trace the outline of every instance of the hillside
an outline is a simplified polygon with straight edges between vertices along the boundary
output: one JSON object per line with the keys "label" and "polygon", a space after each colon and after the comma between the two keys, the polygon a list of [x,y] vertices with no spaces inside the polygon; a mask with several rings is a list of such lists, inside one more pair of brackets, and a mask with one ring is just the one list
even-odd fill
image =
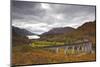
{"label": "hillside", "polygon": [[[58,31],[56,33],[59,31],[61,32],[63,31],[57,30],[58,29],[60,28],[55,29],[53,29],[54,32],[51,31],[53,30],[51,30],[46,33],[49,33],[49,34],[49,35],[44,35],[44,34],[40,36],[42,37],[38,40],[45,40],[50,41],[54,41],[67,42],[72,42],[79,39],[84,39],[85,38],[90,40],[95,44],[96,37],[95,39],[96,33],[96,22],[94,21],[92,22],[87,22],[85,23],[81,26],[76,29],[74,29],[74,30],[70,32],[66,32],[64,31],[64,33],[57,34],[50,34],[50,33],[53,33],[56,31],[54,30]],[[65,29],[63,30],[68,29],[66,28],[61,28],[62,30]]]}
{"label": "hillside", "polygon": [[77,39],[81,39],[85,38],[88,39],[93,42],[94,45],[96,42],[95,43],[96,39],[96,22],[94,21],[92,22],[87,22],[85,23],[81,26],[76,29],[76,31],[75,31],[68,36],[70,36]]}
{"label": "hillside", "polygon": [[12,29],[18,34],[24,36],[30,35],[34,35],[35,34],[25,29],[23,29],[16,27],[12,26]]}
{"label": "hillside", "polygon": [[[21,30],[18,28],[17,27],[12,27],[12,46],[25,45],[25,44],[28,44],[30,42],[29,39],[26,36],[23,36],[21,35],[22,33],[21,34],[18,32],[23,31],[23,29],[21,29]],[[20,31],[19,30],[20,30]],[[25,30],[24,31],[25,31]],[[17,32],[16,32],[17,31]]]}
{"label": "hillside", "polygon": [[70,27],[62,27],[58,28],[54,28],[49,31],[44,33],[41,35],[39,40],[43,40],[52,41],[62,41],[64,39],[60,39],[60,35],[62,38],[62,35],[66,34],[67,35],[74,31],[75,31],[75,29]]}
{"label": "hillside", "polygon": [[49,31],[42,34],[43,35],[49,35],[58,34],[62,34],[66,33],[66,34],[71,32],[75,30],[74,28],[68,27],[62,27],[58,28],[54,28]]}

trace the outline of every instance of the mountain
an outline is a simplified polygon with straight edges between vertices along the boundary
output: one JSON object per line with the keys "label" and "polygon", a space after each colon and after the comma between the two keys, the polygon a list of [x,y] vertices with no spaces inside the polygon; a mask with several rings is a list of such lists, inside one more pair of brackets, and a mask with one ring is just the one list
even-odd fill
{"label": "mountain", "polygon": [[[23,29],[20,29],[16,27],[12,27],[12,46],[19,46],[20,45],[21,46],[21,45],[26,45],[30,43],[30,40],[25,36],[22,35],[22,32],[20,33],[20,31],[23,31]],[[25,33],[24,35],[27,34]],[[25,31],[25,30],[24,31]],[[21,34],[21,35],[20,35]]]}
{"label": "mountain", "polygon": [[23,29],[16,27],[12,26],[13,32],[14,30],[17,34],[25,36],[29,35],[33,35],[35,34],[25,29]]}
{"label": "mountain", "polygon": [[91,22],[86,22],[86,23],[79,27],[78,28],[76,31],[75,33],[74,31],[74,37],[76,33],[78,35],[79,35],[80,38],[86,38],[93,42],[94,45],[96,42],[96,21],[89,21]]}
{"label": "mountain", "polygon": [[[76,30],[75,29],[70,27],[60,27],[60,28],[54,28],[47,32],[46,32],[41,35],[40,35],[40,39],[39,40],[47,40],[47,41],[63,41],[63,39],[66,38],[64,37],[62,38],[62,35],[66,34],[67,35]],[[62,38],[62,39],[61,38]]]}
{"label": "mountain", "polygon": [[54,28],[49,31],[42,34],[43,35],[47,35],[56,34],[60,34],[69,33],[75,30],[74,28],[68,27],[62,27],[58,28]]}
{"label": "mountain", "polygon": [[[49,31],[44,33],[42,35],[38,35],[40,36],[40,38],[36,40],[45,41],[49,41],[58,42],[62,42],[66,43],[73,42],[77,40],[84,39],[88,39],[94,44],[96,44],[96,21],[89,21],[91,22],[86,22],[82,25],[76,29],[70,27],[66,27],[60,28],[62,27],[58,28],[54,28]],[[20,31],[20,29],[17,28],[17,31],[15,26],[14,28],[13,26],[12,30],[13,36],[12,35],[14,45],[15,44],[19,44],[20,42],[20,46],[22,44],[29,44],[27,43],[31,42],[27,37],[20,35],[19,31],[20,32],[19,29]],[[22,32],[21,33],[22,34],[23,33],[25,35],[27,34]],[[23,30],[22,28],[21,31],[22,29]]]}
{"label": "mountain", "polygon": [[[59,28],[54,29],[47,32],[45,34],[49,34],[50,35],[44,35],[43,33],[43,35],[40,36],[40,40],[53,41],[66,42],[71,42],[75,41],[79,39],[90,39],[88,40],[92,41],[93,44],[97,43],[96,42],[96,21],[89,21],[91,22],[86,22],[82,25],[76,29],[69,30],[71,29],[68,28],[67,30],[67,27],[63,28],[60,28],[60,30],[58,30]],[[55,30],[56,32],[56,34],[55,35]],[[61,33],[59,34],[57,34],[57,33]],[[62,30],[64,31],[61,31]],[[52,34],[53,34],[53,35],[52,36]]]}

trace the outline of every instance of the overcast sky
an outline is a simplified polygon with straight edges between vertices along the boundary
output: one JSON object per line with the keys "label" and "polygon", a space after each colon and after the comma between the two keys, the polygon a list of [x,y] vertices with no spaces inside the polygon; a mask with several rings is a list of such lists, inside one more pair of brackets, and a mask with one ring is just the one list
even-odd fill
{"label": "overcast sky", "polygon": [[30,2],[26,1],[12,1],[12,25],[17,27],[24,28],[34,33],[39,34],[46,32],[51,29],[55,27],[67,27],[67,26],[75,28],[79,27],[81,25],[87,21],[91,21],[95,20],[95,6],[89,6],[75,5],[63,4],[59,4],[43,3]]}

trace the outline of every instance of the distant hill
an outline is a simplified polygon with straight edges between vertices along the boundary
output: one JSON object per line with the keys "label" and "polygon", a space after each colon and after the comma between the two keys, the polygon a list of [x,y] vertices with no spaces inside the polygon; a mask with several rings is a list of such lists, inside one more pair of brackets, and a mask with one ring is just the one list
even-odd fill
{"label": "distant hill", "polygon": [[25,29],[23,29],[16,27],[12,26],[13,31],[14,31],[18,34],[24,36],[30,35],[34,35],[35,34]]}
{"label": "distant hill", "polygon": [[[12,46],[18,46],[18,45],[26,45],[30,43],[30,40],[26,36],[22,36],[22,32],[20,33],[20,31],[23,31],[23,29],[20,29],[16,27],[12,27]],[[25,35],[26,33],[24,35]],[[24,30],[25,31],[25,30]]]}
{"label": "distant hill", "polygon": [[54,28],[49,31],[42,34],[43,35],[47,35],[56,34],[60,34],[69,33],[75,30],[74,28],[68,27],[62,27],[58,28]]}
{"label": "distant hill", "polygon": [[[78,28],[74,34],[78,35],[79,35],[80,38],[87,38],[93,42],[94,43],[96,43],[96,21],[89,21],[91,22],[86,22],[86,23],[79,27]],[[74,36],[75,36],[76,35],[74,35]]]}
{"label": "distant hill", "polygon": [[[44,34],[46,34],[50,34],[48,35],[44,35],[43,33],[43,36],[42,34],[39,40],[43,40],[52,41],[56,41],[69,42],[70,40],[70,42],[80,39],[84,39],[85,38],[91,40],[95,45],[96,35],[96,21],[89,21],[91,22],[87,22],[82,25],[76,29],[70,28],[64,27],[66,28],[56,28],[49,31]],[[61,31],[62,30],[64,31]],[[58,34],[57,35],[57,33],[58,33]],[[59,33],[60,33],[60,34],[59,35]],[[52,36],[52,34],[53,34],[53,35]]]}
{"label": "distant hill", "polygon": [[[89,21],[91,22],[86,22],[82,25],[76,29],[70,27],[54,28],[49,31],[44,33],[41,35],[39,35],[40,37],[41,38],[36,40],[45,41],[49,41],[58,42],[62,42],[66,43],[75,41],[81,39],[85,39],[83,38],[88,39],[91,41],[92,41],[93,44],[96,44],[96,21]],[[28,31],[27,33],[27,30],[21,29],[14,27],[12,27],[12,31],[13,37],[12,35],[13,43],[17,45],[21,44],[19,45],[24,44],[29,44],[30,42],[30,40],[26,37],[22,35],[27,35],[31,34],[29,35],[34,34]],[[21,31],[25,30],[24,31],[24,32]]]}

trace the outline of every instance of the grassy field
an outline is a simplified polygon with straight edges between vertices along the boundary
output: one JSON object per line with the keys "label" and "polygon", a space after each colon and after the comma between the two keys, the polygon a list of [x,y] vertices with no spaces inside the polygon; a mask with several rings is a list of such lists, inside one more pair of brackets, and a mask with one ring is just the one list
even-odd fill
{"label": "grassy field", "polygon": [[35,41],[30,45],[33,47],[39,47],[50,46],[63,45],[64,45],[64,42],[56,42],[44,41]]}
{"label": "grassy field", "polygon": [[62,50],[58,53],[53,52],[55,51],[51,51],[43,49],[34,49],[30,46],[15,46],[17,47],[13,47],[13,50],[12,55],[13,53],[12,58],[12,64],[15,65],[20,65],[35,64],[41,64],[56,63],[71,62],[87,61],[95,61],[96,59],[95,53],[91,54],[82,53],[75,55],[77,54],[73,55],[75,54],[68,54],[70,55],[64,54],[63,50]]}

